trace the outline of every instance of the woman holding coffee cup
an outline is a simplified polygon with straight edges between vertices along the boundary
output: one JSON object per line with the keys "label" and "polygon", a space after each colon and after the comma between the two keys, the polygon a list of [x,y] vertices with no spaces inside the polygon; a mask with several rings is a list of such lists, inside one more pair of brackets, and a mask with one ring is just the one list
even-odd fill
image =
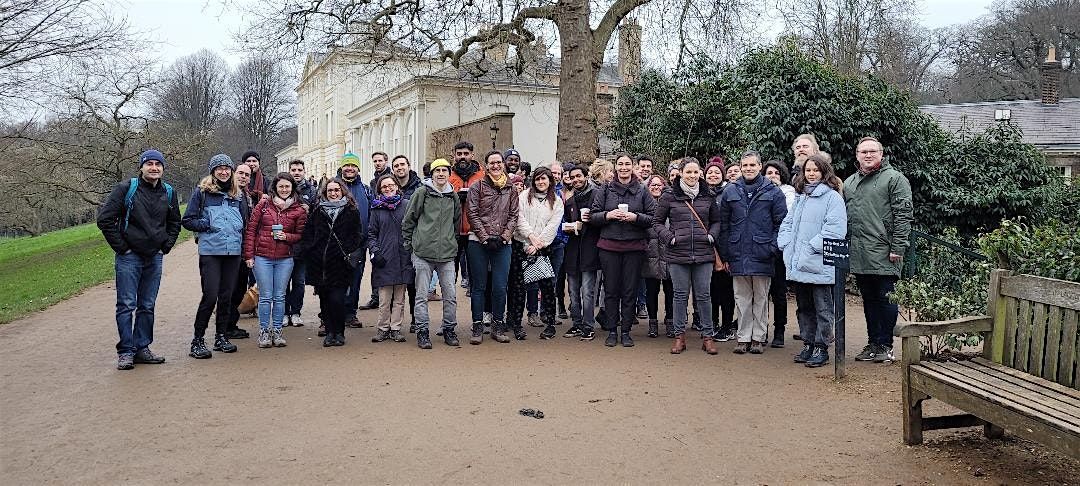
{"label": "woman holding coffee cup", "polygon": [[254,209],[245,230],[243,256],[248,267],[253,270],[259,289],[258,311],[260,328],[258,343],[259,348],[282,347],[287,344],[281,332],[284,320],[284,301],[285,291],[291,277],[293,264],[292,246],[300,240],[307,218],[307,211],[297,196],[295,183],[290,174],[282,172],[277,175],[270,186],[271,196],[260,200]]}

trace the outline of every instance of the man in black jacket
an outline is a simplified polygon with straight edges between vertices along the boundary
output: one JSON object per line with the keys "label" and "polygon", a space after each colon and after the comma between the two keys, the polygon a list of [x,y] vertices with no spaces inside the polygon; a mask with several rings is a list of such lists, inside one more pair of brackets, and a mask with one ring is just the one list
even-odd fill
{"label": "man in black jacket", "polygon": [[118,354],[117,368],[121,370],[133,369],[136,363],[157,364],[164,363],[165,359],[153,354],[149,348],[153,340],[154,310],[162,272],[163,256],[173,248],[181,228],[181,219],[176,195],[162,179],[166,161],[161,152],[152,149],[141,153],[139,161],[139,177],[122,181],[114,187],[108,198],[99,208],[97,224],[103,235],[115,253],[117,304],[116,320],[120,339],[116,346]]}

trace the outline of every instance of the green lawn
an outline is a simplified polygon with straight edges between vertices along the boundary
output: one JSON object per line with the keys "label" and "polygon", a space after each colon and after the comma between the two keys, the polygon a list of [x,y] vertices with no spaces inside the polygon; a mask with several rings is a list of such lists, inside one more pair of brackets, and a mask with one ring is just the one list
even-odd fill
{"label": "green lawn", "polygon": [[[87,288],[114,278],[114,254],[93,222],[32,237],[11,238],[0,240],[0,325],[47,307],[72,296]],[[181,242],[192,235],[184,229],[180,236]]]}

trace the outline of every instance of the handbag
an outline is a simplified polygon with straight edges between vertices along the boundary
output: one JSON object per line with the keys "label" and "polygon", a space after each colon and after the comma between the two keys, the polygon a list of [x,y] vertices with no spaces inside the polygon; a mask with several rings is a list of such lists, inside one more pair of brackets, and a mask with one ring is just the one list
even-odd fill
{"label": "handbag", "polygon": [[546,279],[555,277],[554,271],[548,256],[542,255],[533,255],[522,261],[523,279],[526,284]]}
{"label": "handbag", "polygon": [[[718,272],[725,270],[725,266],[722,261],[715,246],[713,246],[712,250],[714,258],[714,271]],[[702,227],[706,234],[708,234],[708,228],[704,224],[697,212],[689,202],[684,201],[684,202],[690,210],[701,227]]]}
{"label": "handbag", "polygon": [[355,269],[364,261],[364,248],[362,247],[350,253],[345,252],[343,246],[334,231],[334,226],[332,223],[328,223],[330,227],[330,235],[335,241],[341,252],[344,256],[344,260],[351,269]]}

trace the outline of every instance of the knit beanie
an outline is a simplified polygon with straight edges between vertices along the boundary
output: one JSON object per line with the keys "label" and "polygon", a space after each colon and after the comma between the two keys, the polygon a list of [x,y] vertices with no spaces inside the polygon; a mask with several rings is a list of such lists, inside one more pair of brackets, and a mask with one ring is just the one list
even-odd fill
{"label": "knit beanie", "polygon": [[211,157],[208,164],[208,172],[213,173],[216,168],[222,166],[227,166],[231,169],[235,169],[233,162],[230,157],[225,154],[220,154],[220,153]]}
{"label": "knit beanie", "polygon": [[239,160],[242,162],[246,161],[249,157],[253,157],[261,162],[261,158],[259,154],[255,151],[248,151],[243,154]]}
{"label": "knit beanie", "polygon": [[160,162],[164,167],[165,163],[165,158],[163,154],[159,151],[155,149],[150,149],[145,151],[140,155],[139,160],[139,167],[141,168],[143,164],[150,160],[156,160]]}
{"label": "knit beanie", "polygon": [[431,162],[430,167],[431,171],[439,167],[446,167],[449,171],[451,164],[447,160],[443,158],[439,158]]}
{"label": "knit beanie", "polygon": [[360,160],[358,156],[351,152],[347,152],[342,158],[339,165],[339,168],[343,168],[347,165],[352,165],[358,167],[360,164]]}
{"label": "knit beanie", "polygon": [[723,157],[715,156],[710,158],[708,163],[705,168],[706,173],[709,167],[717,167],[720,171],[723,176],[725,170],[725,166],[723,162]]}

